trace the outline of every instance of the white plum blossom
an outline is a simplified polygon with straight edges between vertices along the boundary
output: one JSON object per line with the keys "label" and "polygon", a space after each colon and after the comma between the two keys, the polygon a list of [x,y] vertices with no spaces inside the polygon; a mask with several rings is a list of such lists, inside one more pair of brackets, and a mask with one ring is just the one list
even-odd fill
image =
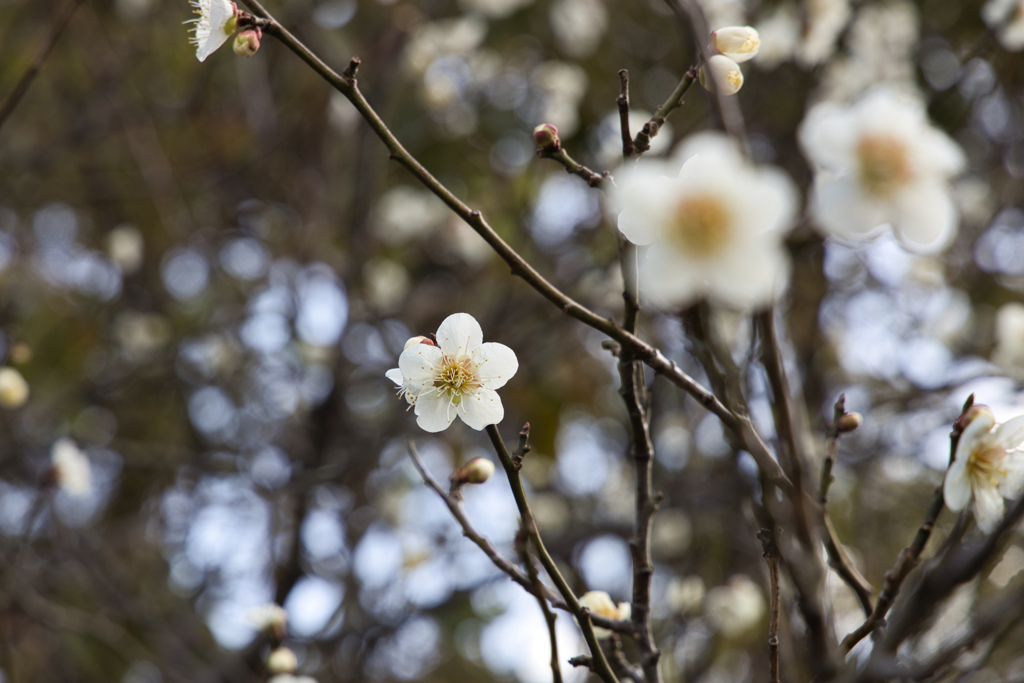
{"label": "white plum blossom", "polygon": [[1024,49],[1024,0],[989,0],[982,8],[981,15],[987,25],[996,31],[999,42],[1007,51],[1019,51]]}
{"label": "white plum blossom", "polygon": [[720,634],[729,639],[738,638],[760,623],[766,611],[765,599],[761,590],[748,576],[741,574],[733,575],[724,585],[715,587],[708,591],[705,601],[705,612],[708,619]]}
{"label": "white plum blossom", "polygon": [[974,516],[979,528],[988,535],[997,527],[1005,512],[1004,498],[1019,498],[1024,490],[1024,415],[997,425],[991,409],[978,405],[969,409],[963,421],[968,422],[959,439],[952,463],[946,475],[943,490],[946,505],[953,511],[961,511],[974,498]]}
{"label": "white plum blossom", "polygon": [[[615,604],[608,593],[603,591],[590,591],[579,597],[579,604],[593,613],[610,620],[623,621],[631,618],[631,604],[626,602]],[[593,627],[595,637],[599,639],[609,638],[612,634],[610,630],[598,626]]]}
{"label": "white plum blossom", "polygon": [[447,428],[457,416],[473,429],[479,430],[501,421],[504,414],[502,403],[495,390],[503,386],[518,371],[518,360],[511,348],[499,343],[484,343],[480,324],[470,314],[458,313],[450,316],[442,322],[435,336],[437,345],[425,338],[412,338],[399,358],[399,367],[388,371],[385,375],[400,387],[399,392],[415,410],[418,425],[427,432],[438,432]]}
{"label": "white plum blossom", "polygon": [[922,253],[936,253],[947,247],[955,236],[958,220],[948,181],[963,168],[966,162],[963,151],[952,139],[929,123],[923,102],[919,98],[887,88],[879,88],[850,106],[827,101],[814,106],[801,124],[798,135],[804,154],[817,169],[811,209],[817,222],[827,234],[850,239],[871,237],[888,224],[907,249]]}
{"label": "white plum blossom", "polygon": [[651,304],[663,308],[685,306],[703,297],[744,310],[771,303],[779,297],[788,279],[789,261],[782,242],[795,214],[797,193],[791,180],[778,169],[752,166],[729,138],[719,133],[705,133],[692,136],[679,151],[685,162],[675,178],[666,177],[672,168],[656,162],[642,162],[632,174],[618,174],[619,184],[610,191],[611,206],[620,210],[617,227],[630,242],[640,246],[650,245],[640,269],[642,296]]}
{"label": "white plum blossom", "polygon": [[92,487],[90,462],[88,458],[70,438],[60,438],[53,445],[51,451],[52,472],[57,483],[64,490],[75,495],[84,495],[89,493]]}
{"label": "white plum blossom", "polygon": [[761,44],[760,38],[757,30],[749,26],[728,26],[716,30],[711,33],[711,47],[714,51],[727,57],[736,63],[741,63],[749,60],[756,56]]}
{"label": "white plum blossom", "polygon": [[196,47],[196,56],[201,63],[227,41],[237,28],[237,8],[235,4],[226,0],[192,0],[191,4],[197,17],[185,23],[194,23],[190,40]]}
{"label": "white plum blossom", "polygon": [[741,69],[735,61],[722,54],[717,54],[710,57],[705,64],[700,67],[699,78],[701,85],[708,90],[724,96],[735,95],[743,85],[744,79]]}

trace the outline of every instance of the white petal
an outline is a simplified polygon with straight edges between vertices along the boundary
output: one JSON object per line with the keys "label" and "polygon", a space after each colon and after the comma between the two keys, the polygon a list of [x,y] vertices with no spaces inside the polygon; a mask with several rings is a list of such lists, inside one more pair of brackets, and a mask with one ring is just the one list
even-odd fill
{"label": "white petal", "polygon": [[958,512],[964,509],[970,500],[972,493],[972,489],[966,466],[966,456],[962,456],[958,447],[956,458],[947,472],[943,487],[943,492],[946,505],[951,511]]}
{"label": "white petal", "polygon": [[835,103],[827,102],[814,106],[807,114],[798,131],[798,139],[805,156],[814,164],[821,168],[839,170],[846,168],[853,163],[853,149],[857,132],[853,126],[852,115],[843,107]]}
{"label": "white petal", "polygon": [[1016,451],[1007,454],[1003,462],[1004,476],[1000,482],[999,491],[1002,496],[1014,500],[1021,497],[1024,492],[1024,452]]}
{"label": "white petal", "polygon": [[846,177],[825,178],[820,173],[816,179],[812,208],[815,218],[825,232],[838,237],[860,239],[870,236],[886,222],[884,208],[861,192],[858,185]]}
{"label": "white petal", "polygon": [[471,394],[464,396],[458,407],[458,414],[467,425],[473,429],[480,430],[491,424],[498,424],[503,419],[504,413],[501,399],[495,391],[486,388],[482,388]]}
{"label": "white petal", "polygon": [[704,285],[701,269],[687,256],[668,246],[663,244],[651,247],[641,265],[640,273],[642,298],[656,308],[673,308],[691,303],[704,295]]}
{"label": "white petal", "polygon": [[441,351],[446,355],[457,358],[470,355],[472,351],[482,343],[483,335],[480,325],[474,317],[465,313],[459,313],[448,316],[441,324],[436,335],[436,339]]}
{"label": "white petal", "polygon": [[436,377],[437,369],[441,364],[443,353],[436,347],[419,344],[408,348],[399,356],[399,369],[406,384],[414,387],[417,392],[427,387],[432,387]]}
{"label": "white petal", "polygon": [[901,242],[909,249],[918,253],[931,254],[937,253],[949,246],[956,234],[958,223],[957,211],[948,190],[937,183],[920,183],[901,194],[897,202],[898,216],[894,221],[896,232]]}
{"label": "white petal", "polygon": [[612,204],[621,208],[616,225],[628,241],[641,246],[652,243],[660,234],[666,224],[668,207],[676,191],[672,180],[661,175],[665,165],[659,164],[639,167],[627,176],[620,190],[613,190]]}
{"label": "white petal", "polygon": [[394,368],[389,370],[385,373],[385,377],[389,379],[399,386],[402,386],[404,382],[404,378],[402,373],[399,368]]}
{"label": "white petal", "polygon": [[788,280],[790,267],[787,254],[780,246],[761,240],[750,244],[758,250],[748,248],[734,249],[726,260],[720,261],[708,276],[708,293],[710,297],[744,310],[749,310],[775,301],[782,293]]}
{"label": "white petal", "polygon": [[1017,448],[1024,444],[1024,416],[1018,416],[999,425],[995,430],[992,437],[993,443],[1007,450],[1012,450]]}
{"label": "white petal", "polygon": [[423,429],[428,432],[434,433],[442,431],[448,428],[454,419],[457,412],[448,399],[434,395],[420,398],[414,405],[417,418],[417,424]]}
{"label": "white petal", "polygon": [[1003,518],[1005,509],[1003,499],[995,487],[979,482],[974,488],[975,504],[974,515],[980,529],[987,534],[992,532]]}
{"label": "white petal", "polygon": [[479,375],[485,388],[496,389],[502,386],[515,375],[518,369],[518,361],[515,353],[504,344],[489,342],[481,345],[474,354],[474,358],[479,364]]}

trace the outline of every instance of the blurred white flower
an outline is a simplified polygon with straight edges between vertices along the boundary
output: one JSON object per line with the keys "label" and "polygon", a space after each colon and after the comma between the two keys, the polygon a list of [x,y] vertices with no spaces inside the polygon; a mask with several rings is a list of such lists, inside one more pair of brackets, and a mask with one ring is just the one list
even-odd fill
{"label": "blurred white flower", "polygon": [[[623,621],[631,618],[631,604],[626,602],[615,604],[608,593],[603,591],[590,591],[579,597],[579,604],[586,608],[592,613],[599,615],[610,620]],[[594,626],[595,637],[602,639],[609,637],[613,634],[610,630]]]}
{"label": "blurred white flower", "polygon": [[736,62],[724,55],[717,54],[710,57],[705,64],[701,65],[699,73],[699,79],[702,86],[708,90],[726,96],[736,94],[743,85],[744,79],[741,69]]}
{"label": "blurred white flower", "polygon": [[251,609],[247,614],[247,619],[258,631],[272,635],[279,639],[283,639],[286,633],[287,619],[287,611],[282,607],[274,603],[270,603]]}
{"label": "blurred white flower", "polygon": [[427,432],[438,432],[447,428],[457,415],[471,428],[479,430],[501,421],[504,414],[502,403],[495,390],[503,386],[518,370],[516,354],[508,347],[499,343],[484,343],[480,324],[470,314],[458,313],[450,316],[441,323],[436,335],[436,344],[418,343],[407,346],[399,358],[399,367],[388,371],[385,375],[400,387],[399,391],[414,408],[418,425]]}
{"label": "blurred white flower", "polygon": [[288,673],[278,674],[271,677],[267,680],[267,683],[317,683],[316,679],[312,677],[303,675],[298,676]]}
{"label": "blurred white flower", "polygon": [[988,26],[997,32],[997,37],[1001,45],[1008,51],[1019,51],[1024,49],[1024,0],[989,0],[982,8],[982,18]]}
{"label": "blurred white flower", "polygon": [[290,673],[294,672],[298,665],[297,656],[292,650],[286,647],[279,647],[271,651],[267,657],[266,664],[268,671],[273,674]]}
{"label": "blurred white flower", "polygon": [[795,214],[797,194],[791,180],[776,168],[756,168],[745,159],[731,140],[718,132],[693,135],[683,146],[680,153],[686,160],[676,178],[665,177],[666,166],[655,162],[641,163],[633,174],[618,174],[619,185],[610,191],[611,206],[620,209],[617,226],[628,240],[640,246],[651,245],[641,269],[641,290],[647,301],[664,308],[683,306],[705,296],[728,305],[747,309],[770,303],[779,296],[788,278],[789,262],[782,242]]}
{"label": "blurred white flower", "polygon": [[708,620],[724,637],[732,639],[742,635],[761,622],[766,609],[765,600],[760,588],[746,575],[738,574],[731,577],[726,584],[712,588],[707,594],[705,602],[705,610]]}
{"label": "blurred white flower", "polygon": [[559,47],[569,55],[578,58],[589,56],[598,46],[608,27],[608,12],[602,0],[555,0],[549,12],[550,25],[557,39]]}
{"label": "blurred white flower", "polygon": [[237,8],[235,4],[226,0],[191,0],[191,4],[198,17],[185,22],[194,24],[190,40],[196,47],[196,55],[198,60],[202,62],[225,42],[235,31],[237,27]]}
{"label": "blurred white flower", "polygon": [[51,454],[52,471],[58,485],[70,493],[77,495],[84,495],[90,492],[92,487],[91,476],[91,467],[88,458],[70,438],[60,438],[52,445]]}
{"label": "blurred white flower", "polygon": [[693,614],[698,612],[706,595],[705,583],[700,576],[694,575],[685,578],[673,577],[667,588],[665,598],[672,613]]}
{"label": "blurred white flower", "polygon": [[20,372],[14,368],[8,367],[2,367],[0,370],[0,406],[7,408],[18,408],[25,404],[28,398],[30,391],[29,385]]}
{"label": "blurred white flower", "polygon": [[792,58],[800,43],[802,29],[800,14],[794,3],[782,3],[770,10],[758,23],[757,27],[761,41],[761,45],[757,55],[756,64],[769,70]]}
{"label": "blurred white flower", "polygon": [[918,252],[935,253],[947,247],[955,235],[958,221],[949,186],[949,179],[963,168],[966,162],[962,150],[952,139],[929,123],[922,101],[907,94],[883,88],[876,90],[850,106],[829,102],[821,103],[810,109],[799,130],[799,140],[805,155],[817,169],[812,207],[815,218],[826,233],[845,238],[862,238],[871,236],[886,224],[891,225],[903,246]]}
{"label": "blurred white flower", "polygon": [[803,42],[798,51],[797,60],[802,67],[812,67],[825,61],[835,52],[836,44],[851,15],[850,0],[806,0],[806,25]]}
{"label": "blurred white flower", "polygon": [[757,30],[749,26],[728,26],[716,30],[711,33],[711,47],[718,53],[730,58],[734,63],[741,63],[749,60],[757,55],[761,44],[760,38]]}
{"label": "blurred white flower", "polygon": [[534,0],[459,0],[459,7],[464,12],[478,12],[490,19],[499,19],[509,16],[520,9],[529,5],[533,4]]}
{"label": "blurred white flower", "polygon": [[961,511],[974,498],[974,516],[980,529],[985,533],[992,533],[1005,513],[1004,498],[1018,499],[1024,490],[1024,416],[1020,416],[998,425],[991,410],[985,406],[976,405],[969,410],[964,420],[968,421],[958,442],[953,461],[946,475],[943,490],[946,504],[952,511]]}
{"label": "blurred white flower", "polygon": [[137,228],[128,225],[122,225],[115,228],[108,233],[106,240],[106,248],[108,256],[118,265],[123,273],[132,274],[138,271],[142,264],[144,243],[142,235]]}
{"label": "blurred white flower", "polygon": [[993,351],[993,361],[1008,369],[1024,372],[1024,304],[1017,302],[1010,302],[1001,306],[996,313],[995,334],[995,347]]}

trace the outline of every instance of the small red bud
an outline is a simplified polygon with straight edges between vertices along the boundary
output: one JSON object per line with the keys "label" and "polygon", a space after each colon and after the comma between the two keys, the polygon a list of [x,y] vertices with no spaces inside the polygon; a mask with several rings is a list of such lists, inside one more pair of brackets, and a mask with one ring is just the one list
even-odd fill
{"label": "small red bud", "polygon": [[534,129],[533,134],[535,142],[540,149],[549,152],[557,152],[561,150],[561,142],[559,137],[557,128],[551,124],[541,124]]}
{"label": "small red bud", "polygon": [[845,434],[855,431],[863,423],[863,416],[857,412],[850,412],[840,416],[837,427],[839,434]]}

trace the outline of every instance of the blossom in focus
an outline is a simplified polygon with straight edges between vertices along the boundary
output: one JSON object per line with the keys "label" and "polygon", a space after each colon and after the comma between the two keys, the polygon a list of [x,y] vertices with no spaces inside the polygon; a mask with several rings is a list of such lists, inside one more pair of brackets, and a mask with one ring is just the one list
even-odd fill
{"label": "blossom in focus", "polygon": [[70,493],[77,495],[86,495],[91,489],[91,467],[88,458],[70,438],[60,438],[53,445],[51,451],[51,460],[53,476],[59,486]]}
{"label": "blossom in focus", "polygon": [[29,385],[22,375],[16,368],[6,367],[0,367],[0,406],[7,408],[18,408],[25,404],[28,398],[30,391]]}
{"label": "blossom in focus", "polygon": [[224,43],[235,31],[237,27],[237,8],[235,4],[226,0],[191,0],[194,11],[198,16],[185,23],[193,23],[191,41],[196,47],[196,56],[201,63]]}
{"label": "blossom in focus", "polygon": [[873,91],[851,106],[830,102],[821,103],[810,109],[797,134],[804,154],[817,169],[811,211],[825,233],[845,238],[867,238],[886,225],[891,225],[901,243],[909,249],[924,253],[937,253],[949,245],[957,231],[958,217],[949,186],[949,179],[960,171],[966,163],[963,151],[952,139],[929,123],[923,101],[907,94],[884,88]]}
{"label": "blossom in focus", "polygon": [[[610,620],[623,621],[631,618],[631,604],[624,602],[616,605],[606,591],[590,591],[579,597],[579,604],[587,609],[592,613],[599,615]],[[610,637],[612,632],[607,629],[594,626],[595,637],[602,639]]]}
{"label": "blossom in focus", "polygon": [[757,30],[749,26],[730,26],[718,29],[711,33],[711,46],[712,50],[727,57],[736,63],[741,63],[749,60],[756,56],[759,50],[761,41]]}
{"label": "blossom in focus", "polygon": [[988,26],[996,31],[999,42],[1007,51],[1019,51],[1024,49],[1024,0],[990,0],[982,7],[981,14],[983,19]]}
{"label": "blossom in focus", "polygon": [[735,61],[724,55],[718,54],[712,56],[700,67],[699,78],[701,85],[708,90],[724,96],[734,95],[742,87],[744,79],[741,69]]}
{"label": "blossom in focus", "polygon": [[511,348],[499,343],[483,343],[481,326],[470,314],[458,313],[450,316],[442,322],[436,334],[436,344],[420,342],[408,344],[399,358],[399,367],[388,371],[385,375],[400,387],[399,392],[415,410],[418,425],[427,432],[438,432],[447,428],[457,416],[473,429],[479,430],[501,421],[504,414],[502,403],[495,390],[504,385],[518,370],[518,360]]}
{"label": "blossom in focus", "polygon": [[792,222],[797,202],[795,188],[787,176],[775,168],[755,167],[747,161],[729,138],[719,133],[705,133],[691,137],[680,150],[686,160],[676,178],[665,177],[671,168],[657,162],[641,162],[633,174],[617,174],[618,186],[611,188],[609,197],[612,207],[620,210],[617,227],[630,242],[642,246],[651,245],[641,266],[641,294],[652,304],[663,309],[687,305],[703,297],[744,310],[776,301],[788,279],[789,261],[782,242]]}
{"label": "blossom in focus", "polygon": [[1002,519],[1005,511],[1004,498],[1019,498],[1024,490],[1024,416],[1020,416],[998,425],[991,410],[985,406],[977,405],[969,409],[964,419],[967,423],[959,439],[952,463],[946,475],[943,488],[946,505],[953,511],[961,511],[974,498],[974,516],[980,529],[985,533],[991,533]]}

